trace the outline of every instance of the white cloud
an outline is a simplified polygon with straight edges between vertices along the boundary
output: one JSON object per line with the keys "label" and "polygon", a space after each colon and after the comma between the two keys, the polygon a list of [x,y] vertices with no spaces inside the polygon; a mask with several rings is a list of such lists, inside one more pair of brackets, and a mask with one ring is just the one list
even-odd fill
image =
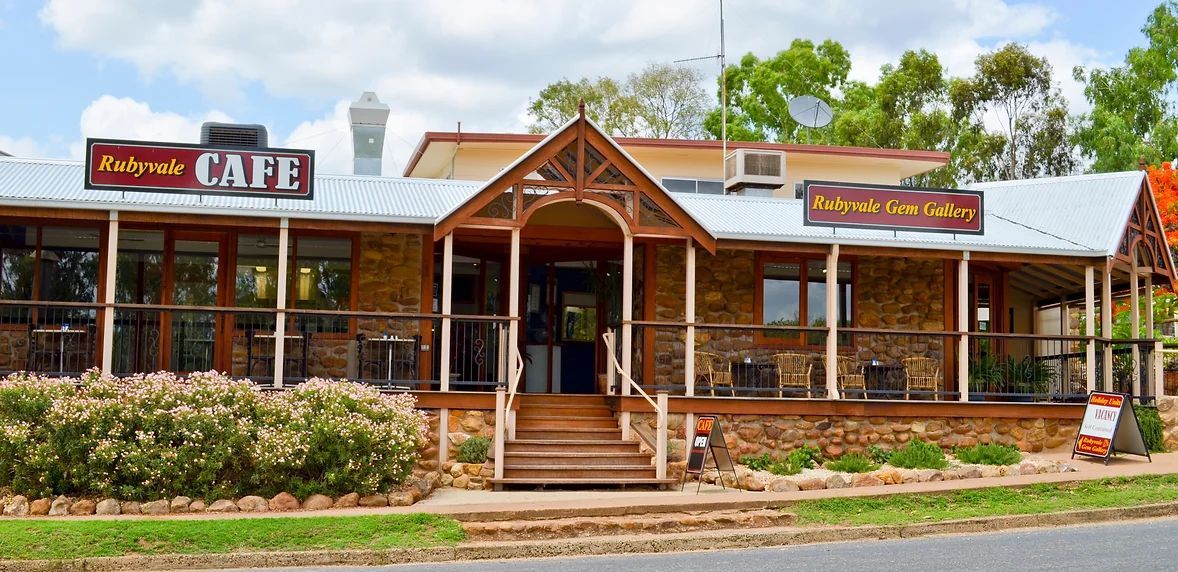
{"label": "white cloud", "polygon": [[[563,77],[626,76],[650,63],[713,55],[720,47],[716,0],[599,0],[593,3],[538,0],[458,0],[445,2],[341,0],[255,0],[245,10],[234,0],[171,2],[50,0],[39,14],[62,47],[133,64],[146,77],[168,76],[204,92],[212,107],[228,108],[255,85],[275,97],[312,102],[337,101],[374,89],[391,108],[388,154],[401,164],[424,129],[451,130],[459,120],[468,131],[520,131],[526,127],[525,105],[545,85]],[[904,50],[924,48],[937,54],[951,75],[970,75],[975,57],[1010,41],[1021,41],[1053,62],[1056,79],[1075,110],[1084,110],[1079,88],[1069,77],[1073,64],[1100,65],[1103,56],[1073,39],[1054,36],[1060,15],[1050,7],[1007,0],[895,0],[884,5],[856,0],[746,0],[725,4],[729,63],[750,52],[767,58],[797,37],[839,40],[852,54],[851,78],[874,82],[883,63],[895,62]],[[346,140],[335,145],[347,128],[340,102],[322,117],[301,122],[287,138],[305,138],[322,150],[321,169],[349,171],[350,153]],[[133,110],[92,104],[83,117],[83,127],[119,130],[120,118]],[[197,117],[146,114],[153,129],[195,137],[188,129]],[[718,71],[713,61],[693,63],[710,77]]]}
{"label": "white cloud", "polygon": [[[189,142],[199,142],[201,124],[206,121],[231,122],[232,118],[221,111],[211,110],[199,116],[186,116],[166,111],[155,111],[146,103],[129,98],[104,95],[89,104],[83,111],[80,118],[80,130],[82,138],[93,137],[154,141]],[[76,159],[82,159],[84,146],[79,142],[71,146],[70,155]]]}
{"label": "white cloud", "polygon": [[0,135],[0,150],[11,155],[19,157],[46,157],[46,151],[44,147],[32,138],[26,137],[15,138],[10,136]]}

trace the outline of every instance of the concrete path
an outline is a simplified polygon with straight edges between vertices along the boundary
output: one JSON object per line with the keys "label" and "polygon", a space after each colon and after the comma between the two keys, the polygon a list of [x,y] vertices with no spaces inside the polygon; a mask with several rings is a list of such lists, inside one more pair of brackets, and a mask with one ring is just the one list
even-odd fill
{"label": "concrete path", "polygon": [[[335,509],[319,511],[215,514],[207,513],[154,516],[105,516],[71,517],[70,520],[93,519],[157,519],[276,518],[414,513],[422,512],[452,516],[465,520],[526,518],[570,516],[597,516],[678,511],[701,511],[786,505],[803,500],[912,493],[930,493],[958,490],[1015,486],[1151,474],[1178,474],[1178,452],[1153,455],[1152,464],[1143,457],[1127,456],[1112,460],[1108,466],[1097,460],[1078,458],[1069,462],[1076,468],[1075,472],[970,479],[880,486],[777,493],[740,491],[704,484],[697,495],[694,482],[680,491],[676,488],[668,491],[646,490],[556,490],[474,491],[445,488],[434,491],[430,497],[409,507]],[[1033,455],[1038,458],[1069,459],[1069,453]]]}

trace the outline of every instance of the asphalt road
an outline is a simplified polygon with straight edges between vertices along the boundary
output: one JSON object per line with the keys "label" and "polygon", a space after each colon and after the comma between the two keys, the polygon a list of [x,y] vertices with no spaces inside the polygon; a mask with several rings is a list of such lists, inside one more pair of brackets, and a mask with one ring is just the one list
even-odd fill
{"label": "asphalt road", "polygon": [[899,540],[823,544],[792,547],[664,554],[643,554],[530,560],[486,561],[443,564],[400,565],[362,568],[349,567],[280,569],[289,572],[320,570],[334,572],[631,572],[637,570],[648,572],[693,570],[750,572],[792,570],[885,570],[902,568],[912,571],[937,570],[967,571],[1020,570],[1099,570],[1103,572],[1119,570],[1178,570],[1178,518],[1115,524],[1109,524],[968,535],[944,536]]}

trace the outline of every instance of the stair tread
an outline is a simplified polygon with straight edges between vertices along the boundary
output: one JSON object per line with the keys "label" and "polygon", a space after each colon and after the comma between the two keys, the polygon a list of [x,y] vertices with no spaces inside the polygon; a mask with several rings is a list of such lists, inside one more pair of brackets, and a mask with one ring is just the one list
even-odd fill
{"label": "stair tread", "polygon": [[585,469],[600,470],[624,470],[647,469],[654,470],[654,466],[649,464],[645,465],[604,465],[564,464],[537,465],[533,464],[511,464],[504,462],[504,470],[541,470],[545,471],[562,470],[581,470]]}
{"label": "stair tread", "polygon": [[530,414],[526,415],[517,413],[517,421],[526,420],[567,420],[584,421],[608,419],[613,419],[612,417],[598,416],[561,415],[540,415]]}
{"label": "stair tread", "polygon": [[573,445],[602,445],[627,444],[638,445],[640,441],[634,440],[616,440],[612,441],[592,440],[560,439],[516,439],[505,441],[504,445],[519,444],[524,444],[528,445],[535,444],[541,444],[550,445],[554,444]]}
{"label": "stair tread", "polygon": [[505,451],[504,455],[513,456],[531,456],[542,455],[546,457],[557,458],[606,457],[627,456],[640,457],[653,457],[653,453],[641,452],[540,452],[518,451]]}
{"label": "stair tread", "polygon": [[600,484],[607,485],[630,484],[675,484],[681,482],[677,479],[637,478],[604,478],[598,477],[546,478],[524,477],[505,477],[497,479],[489,479],[492,483],[499,484]]}

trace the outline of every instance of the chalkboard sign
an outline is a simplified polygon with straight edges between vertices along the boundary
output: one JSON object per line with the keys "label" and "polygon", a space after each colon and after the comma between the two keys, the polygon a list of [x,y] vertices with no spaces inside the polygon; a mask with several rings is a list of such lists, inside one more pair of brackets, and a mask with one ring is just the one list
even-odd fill
{"label": "chalkboard sign", "polygon": [[[697,419],[687,462],[687,466],[681,484],[681,490],[687,474],[702,474],[706,466],[709,455],[717,471],[731,471],[735,480],[735,467],[722,432],[721,425],[716,415],[701,415]],[[726,487],[721,477],[719,481],[722,487]],[[696,486],[698,494],[700,484]]]}
{"label": "chalkboard sign", "polygon": [[1078,431],[1072,454],[1073,459],[1077,454],[1104,459],[1106,466],[1114,451],[1145,456],[1151,461],[1135,412],[1132,407],[1132,397],[1126,394],[1093,391],[1088,398],[1081,426]]}

